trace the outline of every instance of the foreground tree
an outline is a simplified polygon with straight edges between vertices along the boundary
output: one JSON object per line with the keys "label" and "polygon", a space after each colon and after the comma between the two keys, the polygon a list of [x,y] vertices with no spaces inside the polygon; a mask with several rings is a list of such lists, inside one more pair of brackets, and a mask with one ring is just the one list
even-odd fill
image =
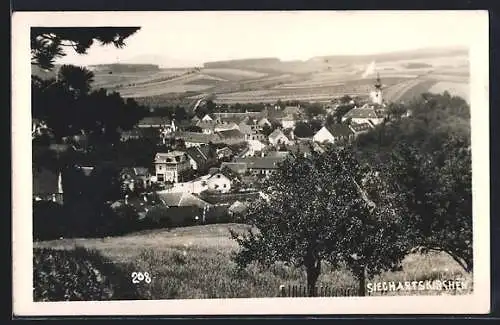
{"label": "foreground tree", "polygon": [[88,49],[97,41],[102,45],[107,45],[111,44],[118,48],[124,47],[126,39],[138,31],[141,27],[33,27],[31,30],[31,63],[36,65],[44,69],[50,69],[54,67],[54,60],[66,56],[66,48],[72,49],[79,54],[86,54]]}
{"label": "foreground tree", "polygon": [[472,225],[472,183],[471,154],[468,145],[468,139],[456,137],[447,139],[434,153],[424,153],[411,145],[401,145],[394,151],[390,164],[393,181],[404,196],[404,202],[409,213],[406,219],[408,229],[411,229],[415,250],[422,252],[433,251],[442,251],[449,255],[467,272],[473,272]]}
{"label": "foreground tree", "polygon": [[[360,295],[364,295],[365,279],[384,270],[396,268],[407,252],[407,247],[398,227],[399,221],[396,209],[398,205],[388,204],[393,197],[381,195],[370,198],[370,193],[389,193],[388,189],[380,190],[382,182],[368,181],[369,169],[359,165],[348,149],[331,149],[324,154],[313,153],[310,157],[297,156],[293,155],[282,163],[277,173],[264,183],[263,199],[252,205],[242,220],[256,229],[243,234],[232,233],[233,238],[238,242],[241,248],[234,258],[239,267],[244,267],[255,260],[265,266],[281,261],[305,268],[309,296],[315,296],[315,285],[320,274],[322,261],[330,262],[334,267],[347,266],[360,281]],[[373,191],[364,190],[365,185]]]}

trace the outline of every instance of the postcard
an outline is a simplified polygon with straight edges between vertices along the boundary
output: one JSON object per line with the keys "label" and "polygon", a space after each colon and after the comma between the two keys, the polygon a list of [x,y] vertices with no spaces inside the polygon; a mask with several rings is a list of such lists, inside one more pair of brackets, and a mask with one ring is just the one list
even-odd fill
{"label": "postcard", "polygon": [[12,42],[13,246],[13,313],[18,316],[151,315],[410,314],[478,314],[490,312],[489,183],[489,74],[488,15],[487,11],[174,11],[170,12],[16,12],[13,16]]}

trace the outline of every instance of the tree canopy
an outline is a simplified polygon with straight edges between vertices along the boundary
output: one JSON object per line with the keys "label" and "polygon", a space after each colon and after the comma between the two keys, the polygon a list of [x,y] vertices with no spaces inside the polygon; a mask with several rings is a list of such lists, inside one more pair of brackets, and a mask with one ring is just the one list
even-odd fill
{"label": "tree canopy", "polygon": [[232,234],[242,248],[235,257],[235,261],[243,267],[255,260],[265,265],[270,265],[278,260],[305,267],[309,296],[315,296],[315,284],[321,271],[321,261],[327,261],[335,267],[346,265],[360,281],[360,294],[364,294],[365,279],[385,270],[396,268],[406,253],[405,237],[400,229],[399,217],[404,213],[397,213],[398,205],[393,203],[398,197],[365,166],[360,165],[349,150],[332,148],[324,154],[313,154],[307,157],[293,155],[282,163],[277,173],[264,183],[263,192],[266,198],[252,205],[244,218],[244,222],[258,229],[243,235]]}
{"label": "tree canopy", "polygon": [[31,27],[31,63],[39,66],[44,69],[50,69],[54,67],[54,63],[56,59],[66,56],[66,48],[72,49],[79,54],[86,54],[88,49],[96,42],[102,45],[113,45],[118,48],[124,47],[126,39],[138,31],[141,27]]}

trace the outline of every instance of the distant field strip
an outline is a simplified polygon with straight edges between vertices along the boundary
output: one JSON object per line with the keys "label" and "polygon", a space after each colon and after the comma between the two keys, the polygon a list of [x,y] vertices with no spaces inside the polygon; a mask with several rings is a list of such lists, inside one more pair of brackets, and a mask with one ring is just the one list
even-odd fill
{"label": "distant field strip", "polygon": [[436,83],[436,81],[431,79],[415,79],[413,80],[407,81],[393,86],[385,90],[384,91],[384,98],[388,101],[403,101],[408,100],[422,93],[427,92],[430,87]]}

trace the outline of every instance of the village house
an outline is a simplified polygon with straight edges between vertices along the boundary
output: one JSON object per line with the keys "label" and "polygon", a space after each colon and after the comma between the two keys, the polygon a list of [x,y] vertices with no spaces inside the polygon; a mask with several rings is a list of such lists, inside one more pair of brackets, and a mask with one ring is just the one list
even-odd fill
{"label": "village house", "polygon": [[220,138],[220,142],[223,143],[230,145],[235,144],[241,143],[245,141],[245,136],[241,131],[237,130],[226,130],[224,131],[220,131],[216,133]]}
{"label": "village house", "polygon": [[214,206],[190,193],[184,192],[179,192],[157,191],[156,194],[163,205],[167,207],[164,212],[160,214],[155,218],[159,224],[164,224],[169,226],[174,225],[179,225],[192,224],[198,221],[205,222],[206,213]]}
{"label": "village house", "polygon": [[272,127],[272,125],[270,121],[265,117],[262,117],[261,119],[257,121],[257,125],[262,128],[266,127],[264,126],[271,127]]}
{"label": "village house", "polygon": [[172,125],[172,123],[168,118],[161,116],[147,116],[142,119],[137,123],[137,127],[140,128],[157,128],[157,129],[170,126]]}
{"label": "village house", "polygon": [[202,120],[198,122],[197,121],[196,126],[201,128],[203,134],[211,134],[215,133],[216,122],[212,120],[208,121],[204,120]]}
{"label": "village house", "polygon": [[268,139],[270,144],[274,146],[280,145],[283,144],[285,145],[290,144],[290,141],[283,132],[280,128],[278,128],[272,132],[269,136]]}
{"label": "village house", "polygon": [[165,192],[172,193],[182,193],[199,194],[204,191],[208,189],[207,179],[211,176],[209,175],[204,175],[200,177],[191,181],[185,182],[181,182],[173,184],[173,186],[165,190]]}
{"label": "village house", "polygon": [[278,155],[278,157],[255,157],[237,158],[233,161],[236,163],[242,163],[246,164],[246,169],[252,174],[256,176],[268,176],[275,172],[279,168],[279,164],[286,158]]}
{"label": "village house", "polygon": [[278,120],[281,123],[282,127],[286,129],[291,128],[293,129],[295,127],[296,123],[296,119],[295,117],[291,115],[288,115]]}
{"label": "village house", "polygon": [[247,148],[244,152],[244,153],[239,156],[241,157],[246,157],[258,155],[267,147],[265,144],[258,140],[248,140],[247,143]]}
{"label": "village house", "polygon": [[218,159],[220,160],[224,160],[231,159],[234,153],[233,152],[230,148],[226,146],[226,147],[219,149],[216,150],[216,154]]}
{"label": "village house", "polygon": [[208,168],[217,162],[216,152],[210,153],[211,147],[207,144],[208,145],[202,144],[204,145],[190,147],[186,149],[186,154],[188,155],[192,170],[208,170]]}
{"label": "village house", "polygon": [[369,132],[372,128],[373,128],[371,124],[367,123],[363,123],[359,124],[355,123],[351,123],[349,126],[349,127],[353,132],[355,137],[356,137],[361,134]]}
{"label": "village house", "polygon": [[239,125],[233,122],[223,122],[225,121],[218,123],[214,126],[214,131],[217,132],[229,130],[239,130]]}
{"label": "village house", "polygon": [[138,187],[145,189],[151,186],[151,175],[149,171],[146,167],[128,167],[121,170],[120,175],[122,182],[127,188],[133,191]]}
{"label": "village house", "polygon": [[207,180],[207,182],[208,190],[215,191],[217,191],[221,193],[227,193],[230,191],[231,187],[231,180],[221,172],[217,172],[210,176]]}
{"label": "village house", "polygon": [[214,121],[215,117],[214,117],[209,114],[207,114],[200,120],[206,122],[210,121]]}
{"label": "village house", "polygon": [[374,105],[365,104],[360,107],[355,107],[346,113],[342,118],[342,122],[349,120],[357,124],[369,123],[373,126],[381,124],[384,120],[384,117],[379,113],[377,111]]}
{"label": "village house", "polygon": [[221,165],[220,170],[224,170],[222,169],[227,168],[229,169],[237,174],[241,175],[246,173],[247,171],[247,163],[243,162],[223,162]]}
{"label": "village house", "polygon": [[208,144],[211,142],[215,144],[218,143],[222,143],[222,139],[218,133],[210,134],[205,134],[197,132],[189,132],[185,131],[183,132],[179,132],[176,136],[177,139],[181,139],[184,141],[187,148],[195,146],[200,146],[204,144]]}
{"label": "village house", "polygon": [[328,142],[333,144],[339,141],[347,141],[351,140],[354,136],[354,132],[347,125],[343,124],[335,124],[328,126],[323,126],[313,137],[313,141],[320,143]]}
{"label": "village house", "polygon": [[191,168],[191,167],[188,155],[184,152],[175,150],[170,152],[164,153],[157,153],[155,157],[154,162],[156,174],[156,180],[159,182],[171,182],[176,183],[181,181],[181,177],[183,173]]}

